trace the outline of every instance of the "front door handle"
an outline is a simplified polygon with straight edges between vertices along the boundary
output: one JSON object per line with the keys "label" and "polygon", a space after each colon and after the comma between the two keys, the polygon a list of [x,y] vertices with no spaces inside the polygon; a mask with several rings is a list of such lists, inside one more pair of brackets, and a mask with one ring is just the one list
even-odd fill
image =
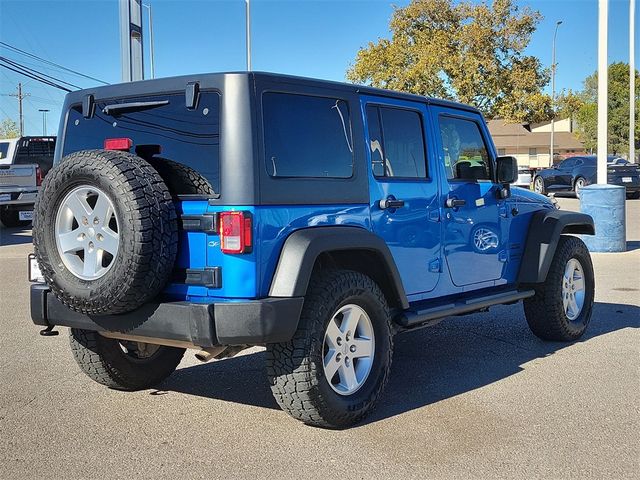
{"label": "front door handle", "polygon": [[384,210],[385,209],[395,209],[399,208],[404,207],[405,203],[403,200],[399,200],[392,197],[388,197],[388,198],[380,200],[379,203],[379,207]]}
{"label": "front door handle", "polygon": [[461,207],[466,205],[466,200],[462,199],[452,198],[447,198],[445,204],[446,208],[456,208]]}

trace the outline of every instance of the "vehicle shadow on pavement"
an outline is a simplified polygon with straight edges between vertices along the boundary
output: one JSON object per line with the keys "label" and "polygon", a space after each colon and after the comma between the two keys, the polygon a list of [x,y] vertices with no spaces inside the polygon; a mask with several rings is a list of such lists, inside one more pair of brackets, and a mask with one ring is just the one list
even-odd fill
{"label": "vehicle shadow on pavement", "polygon": [[31,228],[29,227],[25,228],[21,227],[11,228],[7,228],[0,225],[0,247],[4,246],[19,245],[23,244],[32,243]]}
{"label": "vehicle shadow on pavement", "polygon": [[[363,423],[372,423],[441,401],[488,385],[523,371],[523,365],[535,359],[546,357],[574,344],[541,341],[529,331],[520,305],[495,307],[489,312],[447,319],[438,325],[395,337],[395,347],[392,370],[389,383],[378,407]],[[267,408],[278,408],[271,395],[264,366],[264,351],[178,370],[161,385],[160,389]],[[591,324],[581,342],[588,342],[600,336],[626,328],[640,328],[640,306],[596,302]]]}

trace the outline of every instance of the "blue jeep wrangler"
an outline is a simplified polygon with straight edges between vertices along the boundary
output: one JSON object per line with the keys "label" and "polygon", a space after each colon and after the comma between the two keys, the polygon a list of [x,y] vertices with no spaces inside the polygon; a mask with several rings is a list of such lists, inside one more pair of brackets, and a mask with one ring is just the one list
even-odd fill
{"label": "blue jeep wrangler", "polygon": [[545,197],[510,185],[518,173],[514,157],[498,157],[481,113],[468,105],[346,84],[263,73],[221,73],[159,79],[72,92],[66,96],[53,168],[45,180],[35,208],[34,251],[45,282],[31,285],[31,319],[48,335],[56,325],[70,327],[71,350],[81,369],[93,380],[119,390],[143,389],[158,383],[174,371],[187,348],[197,349],[200,360],[230,356],[249,346],[266,346],[267,371],[273,394],[283,410],[307,424],[336,428],[352,425],[372,410],[388,379],[395,333],[432,325],[444,318],[522,301],[532,333],[545,340],[572,341],[582,336],[590,319],[594,297],[594,274],[589,252],[576,234],[594,234],[593,220],[584,214],[560,211]]}

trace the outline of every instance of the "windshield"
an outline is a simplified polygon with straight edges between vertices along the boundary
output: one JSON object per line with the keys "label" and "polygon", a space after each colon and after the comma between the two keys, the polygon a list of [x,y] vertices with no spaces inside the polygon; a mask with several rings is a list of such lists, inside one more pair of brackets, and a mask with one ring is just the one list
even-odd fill
{"label": "windshield", "polygon": [[[96,103],[94,116],[90,118],[84,118],[81,105],[73,106],[69,112],[63,150],[63,155],[82,150],[104,148],[104,140],[112,138],[130,138],[133,145],[130,151],[148,160],[163,159],[179,163],[194,170],[207,181],[214,193],[220,193],[219,170],[219,124],[220,96],[215,92],[200,92],[197,109],[186,108],[184,94],[158,95],[105,101]],[[138,102],[144,102],[155,106],[151,109],[112,108],[118,104],[132,104]],[[191,194],[191,191],[179,191],[175,194]],[[109,114],[103,112],[106,106]]]}

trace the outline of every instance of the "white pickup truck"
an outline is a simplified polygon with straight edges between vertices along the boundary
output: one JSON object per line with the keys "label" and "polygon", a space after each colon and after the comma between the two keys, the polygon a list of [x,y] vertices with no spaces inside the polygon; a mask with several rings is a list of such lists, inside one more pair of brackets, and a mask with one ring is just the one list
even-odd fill
{"label": "white pickup truck", "polygon": [[39,187],[44,176],[52,166],[56,137],[24,137],[0,140],[0,220],[5,227],[27,226],[31,221],[33,216],[33,208]]}

